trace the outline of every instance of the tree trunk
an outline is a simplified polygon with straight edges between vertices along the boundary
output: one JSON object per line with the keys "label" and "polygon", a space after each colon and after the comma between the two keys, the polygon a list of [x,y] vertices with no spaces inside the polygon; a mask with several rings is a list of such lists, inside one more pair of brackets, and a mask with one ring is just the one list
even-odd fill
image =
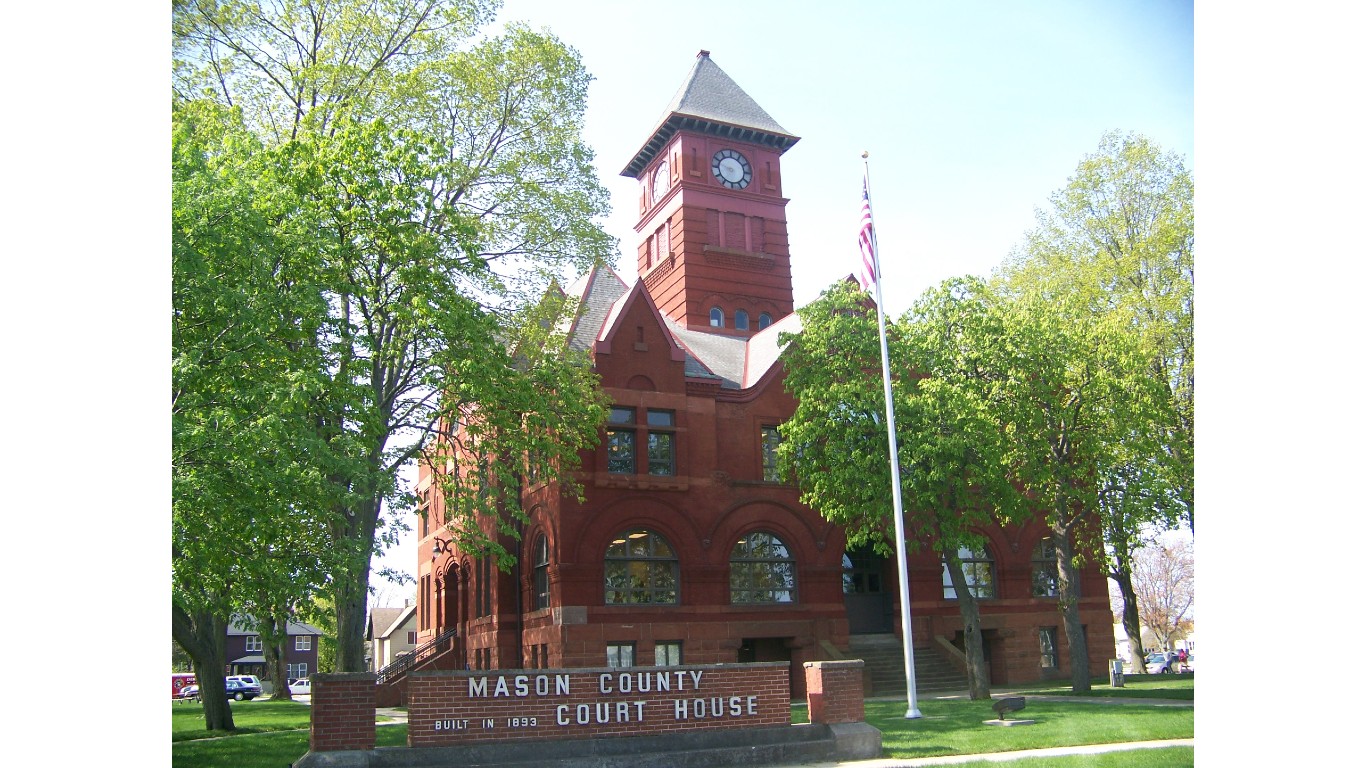
{"label": "tree trunk", "polygon": [[365,662],[365,637],[367,600],[371,562],[374,545],[374,536],[381,500],[375,499],[345,514],[351,522],[346,540],[336,543],[355,549],[346,560],[346,567],[338,574],[333,586],[337,649],[335,671],[339,673],[368,671]]}
{"label": "tree trunk", "polygon": [[1063,617],[1064,630],[1068,645],[1073,692],[1083,692],[1091,690],[1089,667],[1089,655],[1079,608],[1079,575],[1072,562],[1073,548],[1066,529],[1054,527],[1052,533],[1058,571],[1058,605]]}
{"label": "tree trunk", "polygon": [[1138,604],[1132,583],[1132,573],[1127,569],[1117,571],[1113,577],[1118,585],[1123,601],[1122,624],[1129,640],[1130,662],[1134,674],[1146,674],[1146,666],[1145,662],[1146,652],[1142,644]]}
{"label": "tree trunk", "polygon": [[951,550],[946,547],[942,553],[948,564],[948,569],[951,581],[954,587],[964,627],[964,640],[970,699],[975,700],[990,699],[989,671],[985,662],[978,604],[962,572],[962,563],[955,549]]}
{"label": "tree trunk", "polygon": [[268,625],[263,625],[261,631],[263,638],[263,654],[267,668],[267,674],[273,685],[271,700],[293,700],[289,690],[286,657],[288,637],[288,614],[283,617],[275,616],[268,619]]}
{"label": "tree trunk", "polygon": [[231,709],[227,699],[225,678],[227,618],[207,612],[197,612],[192,615],[180,606],[172,602],[172,627],[173,637],[191,658],[203,706],[206,729],[212,731],[235,731]]}

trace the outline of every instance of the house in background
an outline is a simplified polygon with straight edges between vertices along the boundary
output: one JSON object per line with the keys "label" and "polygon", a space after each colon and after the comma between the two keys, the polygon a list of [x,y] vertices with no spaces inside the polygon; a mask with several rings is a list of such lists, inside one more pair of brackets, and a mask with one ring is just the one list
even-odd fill
{"label": "house in background", "polygon": [[[254,622],[248,617],[233,617],[227,631],[226,657],[228,661],[226,675],[255,675],[263,681],[263,690],[270,691],[264,684],[271,680],[265,662],[262,636],[252,627]],[[287,676],[291,679],[304,678],[318,669],[318,649],[322,631],[315,627],[301,622],[289,622],[287,626],[288,639],[285,648]]]}
{"label": "house in background", "polygon": [[402,655],[413,651],[417,644],[417,629],[416,606],[412,601],[405,601],[405,606],[401,608],[373,608],[366,631],[367,651],[367,663],[370,671],[377,672],[395,661]]}

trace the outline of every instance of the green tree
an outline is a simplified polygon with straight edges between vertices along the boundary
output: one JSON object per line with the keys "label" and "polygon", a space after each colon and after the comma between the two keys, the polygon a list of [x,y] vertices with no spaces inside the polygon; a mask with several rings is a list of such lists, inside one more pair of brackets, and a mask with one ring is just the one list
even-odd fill
{"label": "green tree", "polygon": [[[1130,324],[1113,315],[1097,315],[1087,306],[1029,296],[999,303],[1000,335],[984,363],[996,377],[993,411],[1009,439],[1006,458],[1014,481],[1044,515],[1055,551],[1058,570],[1058,602],[1068,640],[1073,690],[1089,690],[1089,660],[1079,608],[1079,564],[1101,555],[1102,495],[1108,483],[1136,464],[1159,463],[1163,457],[1163,428],[1170,422],[1171,392],[1149,374],[1149,352]],[[1161,493],[1161,474],[1150,490]]]}
{"label": "green tree", "polygon": [[[173,4],[174,88],[177,97],[237,105],[262,143],[291,153],[290,175],[316,228],[327,312],[312,338],[329,380],[313,406],[316,433],[334,457],[323,471],[333,490],[328,536],[332,554],[342,559],[329,582],[336,614],[337,671],[363,670],[365,613],[371,557],[406,527],[401,516],[412,500],[397,484],[398,471],[432,445],[441,425],[465,422],[471,402],[480,409],[481,452],[506,458],[538,454],[546,477],[565,475],[573,469],[575,450],[597,426],[595,382],[571,356],[526,353],[539,332],[523,320],[555,275],[608,259],[614,244],[593,220],[606,211],[606,194],[595,179],[591,151],[580,138],[588,77],[576,53],[549,34],[514,25],[499,35],[476,41],[475,32],[492,18],[498,4],[467,0],[419,0],[251,3],[186,1]],[[467,515],[523,515],[506,493],[451,495],[447,507]],[[471,544],[510,558],[496,540],[483,539]],[[531,428],[513,429],[508,418]]]}
{"label": "green tree", "polygon": [[1119,463],[1101,488],[1107,568],[1123,599],[1122,622],[1129,637],[1134,670],[1144,669],[1138,606],[1132,582],[1133,552],[1145,544],[1144,533],[1152,527],[1169,528],[1183,516],[1194,531],[1194,432],[1193,253],[1194,247],[1193,180],[1178,156],[1163,152],[1143,136],[1106,133],[1096,152],[1082,159],[1069,183],[1051,196],[1049,209],[1038,211],[1038,223],[999,271],[1002,286],[1014,295],[1065,296],[1089,306],[1097,313],[1113,314],[1132,323],[1147,346],[1152,376],[1169,388],[1174,406],[1170,423],[1164,425],[1163,461],[1135,455],[1131,464]]}
{"label": "green tree", "polygon": [[271,588],[287,596],[305,594],[309,584],[321,584],[328,560],[323,535],[330,492],[315,457],[324,451],[312,423],[312,405],[327,383],[311,340],[316,331],[309,321],[325,312],[307,243],[314,228],[299,219],[300,207],[292,189],[278,182],[277,158],[245,131],[233,111],[206,104],[176,104],[173,109],[172,176],[173,321],[172,326],[172,636],[191,657],[204,699],[207,728],[226,731],[234,727],[224,692],[224,639],[229,618],[242,610],[248,591]]}
{"label": "green tree", "polygon": [[[902,491],[909,550],[926,542],[939,551],[953,584],[964,627],[970,694],[975,699],[990,698],[975,586],[963,574],[960,550],[980,547],[980,530],[1023,509],[1006,474],[1004,437],[990,410],[988,373],[976,361],[979,347],[994,338],[982,284],[956,280],[927,293],[910,313],[888,329]],[[797,412],[780,428],[784,439],[778,451],[784,468],[797,476],[803,502],[843,525],[851,545],[871,540],[884,555],[891,547],[891,477],[887,449],[876,308],[851,281],[837,284],[800,312],[803,326],[800,334],[785,336],[786,387],[798,398]]]}

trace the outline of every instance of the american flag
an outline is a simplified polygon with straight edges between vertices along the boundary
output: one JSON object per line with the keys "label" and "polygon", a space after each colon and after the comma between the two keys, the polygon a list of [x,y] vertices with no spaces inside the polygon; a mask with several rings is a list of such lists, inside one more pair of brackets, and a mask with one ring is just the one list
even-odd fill
{"label": "american flag", "polygon": [[881,271],[877,261],[876,245],[867,180],[865,176],[863,191],[861,216],[858,239],[861,256],[859,276],[860,283],[864,290],[871,291]]}

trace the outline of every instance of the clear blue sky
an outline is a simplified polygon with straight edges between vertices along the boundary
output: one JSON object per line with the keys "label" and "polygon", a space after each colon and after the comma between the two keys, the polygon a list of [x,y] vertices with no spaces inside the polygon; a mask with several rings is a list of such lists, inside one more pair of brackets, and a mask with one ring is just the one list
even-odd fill
{"label": "clear blue sky", "polygon": [[925,289],[949,276],[988,273],[1032,225],[1035,206],[1043,206],[1108,129],[1140,132],[1194,166],[1194,30],[1192,3],[1167,0],[1105,2],[1061,0],[1026,2],[853,2],[705,0],[673,6],[623,1],[507,0],[499,21],[520,20],[549,29],[579,52],[592,75],[585,135],[596,152],[601,178],[612,194],[614,213],[605,224],[630,256],[617,264],[628,281],[634,274],[636,183],[618,174],[650,132],[702,49],[780,124],[802,139],[782,158],[796,297],[802,305],[855,267],[855,234],[864,150],[869,150],[874,209],[889,309],[900,313]]}

